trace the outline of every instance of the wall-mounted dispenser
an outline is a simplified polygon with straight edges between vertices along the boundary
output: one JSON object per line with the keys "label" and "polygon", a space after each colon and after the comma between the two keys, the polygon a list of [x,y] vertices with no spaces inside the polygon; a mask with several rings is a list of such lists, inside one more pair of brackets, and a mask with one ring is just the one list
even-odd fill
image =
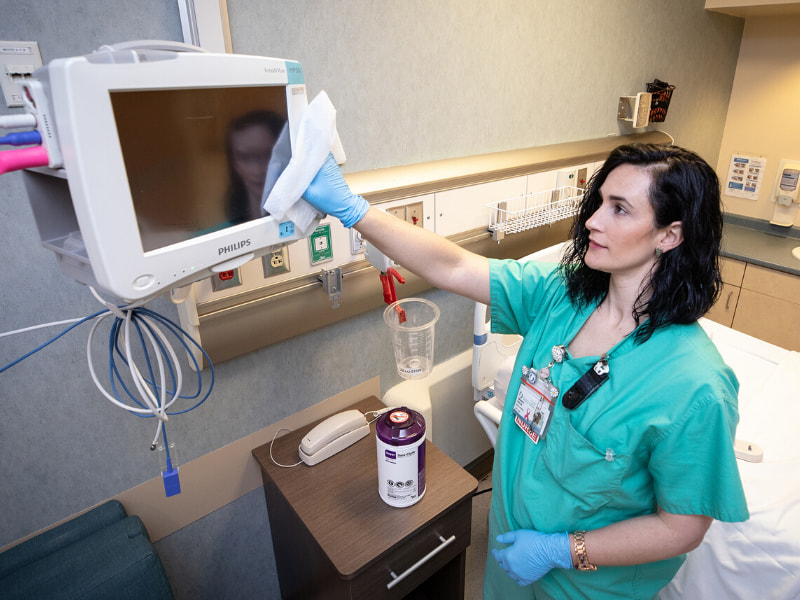
{"label": "wall-mounted dispenser", "polygon": [[618,111],[617,116],[618,120],[631,121],[633,128],[642,128],[648,126],[652,99],[652,94],[648,92],[642,92],[632,96],[624,96],[619,98]]}
{"label": "wall-mounted dispenser", "polygon": [[781,159],[776,177],[773,193],[771,199],[776,204],[771,224],[784,227],[792,227],[798,208],[798,187],[800,183],[800,161],[792,161],[785,159]]}

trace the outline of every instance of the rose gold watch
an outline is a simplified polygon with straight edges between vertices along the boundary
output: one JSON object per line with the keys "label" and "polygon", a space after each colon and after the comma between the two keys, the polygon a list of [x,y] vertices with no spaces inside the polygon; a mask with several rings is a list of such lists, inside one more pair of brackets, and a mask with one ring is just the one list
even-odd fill
{"label": "rose gold watch", "polygon": [[584,540],[585,532],[584,530],[573,532],[574,540],[574,548],[578,563],[577,565],[577,569],[583,571],[593,571],[597,570],[597,566],[591,563],[588,558],[586,551],[585,538]]}

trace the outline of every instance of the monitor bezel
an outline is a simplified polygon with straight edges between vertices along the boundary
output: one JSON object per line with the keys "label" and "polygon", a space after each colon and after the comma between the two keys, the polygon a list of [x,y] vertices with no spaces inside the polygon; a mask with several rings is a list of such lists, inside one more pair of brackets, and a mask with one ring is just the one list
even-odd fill
{"label": "monitor bezel", "polygon": [[293,149],[298,121],[308,102],[301,66],[293,61],[263,57],[198,53],[175,53],[173,58],[151,62],[105,64],[92,62],[83,56],[53,61],[49,67],[52,102],[65,169],[75,212],[90,263],[98,285],[125,300],[138,300],[203,278],[214,272],[243,263],[301,237],[291,224],[281,223],[270,215],[147,252],[143,250],[110,94],[119,91],[195,89],[205,88],[283,86],[286,91],[287,113]]}

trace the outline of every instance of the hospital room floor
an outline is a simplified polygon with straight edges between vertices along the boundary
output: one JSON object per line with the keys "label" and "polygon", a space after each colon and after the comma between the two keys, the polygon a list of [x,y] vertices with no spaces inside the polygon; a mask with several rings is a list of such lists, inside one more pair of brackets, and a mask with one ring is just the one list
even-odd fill
{"label": "hospital room floor", "polygon": [[[466,554],[465,595],[465,600],[481,600],[483,596],[483,580],[487,548],[488,522],[488,512],[491,499],[491,491],[473,497],[472,508],[471,542]],[[478,492],[491,488],[491,472],[484,477],[479,479]]]}

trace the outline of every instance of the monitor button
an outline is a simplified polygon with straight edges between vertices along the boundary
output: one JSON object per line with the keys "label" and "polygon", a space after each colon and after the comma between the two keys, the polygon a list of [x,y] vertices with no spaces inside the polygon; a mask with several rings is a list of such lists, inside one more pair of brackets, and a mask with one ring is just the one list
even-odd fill
{"label": "monitor button", "polygon": [[152,286],[155,280],[154,276],[150,274],[146,274],[138,277],[134,280],[133,285],[136,289],[145,289]]}

